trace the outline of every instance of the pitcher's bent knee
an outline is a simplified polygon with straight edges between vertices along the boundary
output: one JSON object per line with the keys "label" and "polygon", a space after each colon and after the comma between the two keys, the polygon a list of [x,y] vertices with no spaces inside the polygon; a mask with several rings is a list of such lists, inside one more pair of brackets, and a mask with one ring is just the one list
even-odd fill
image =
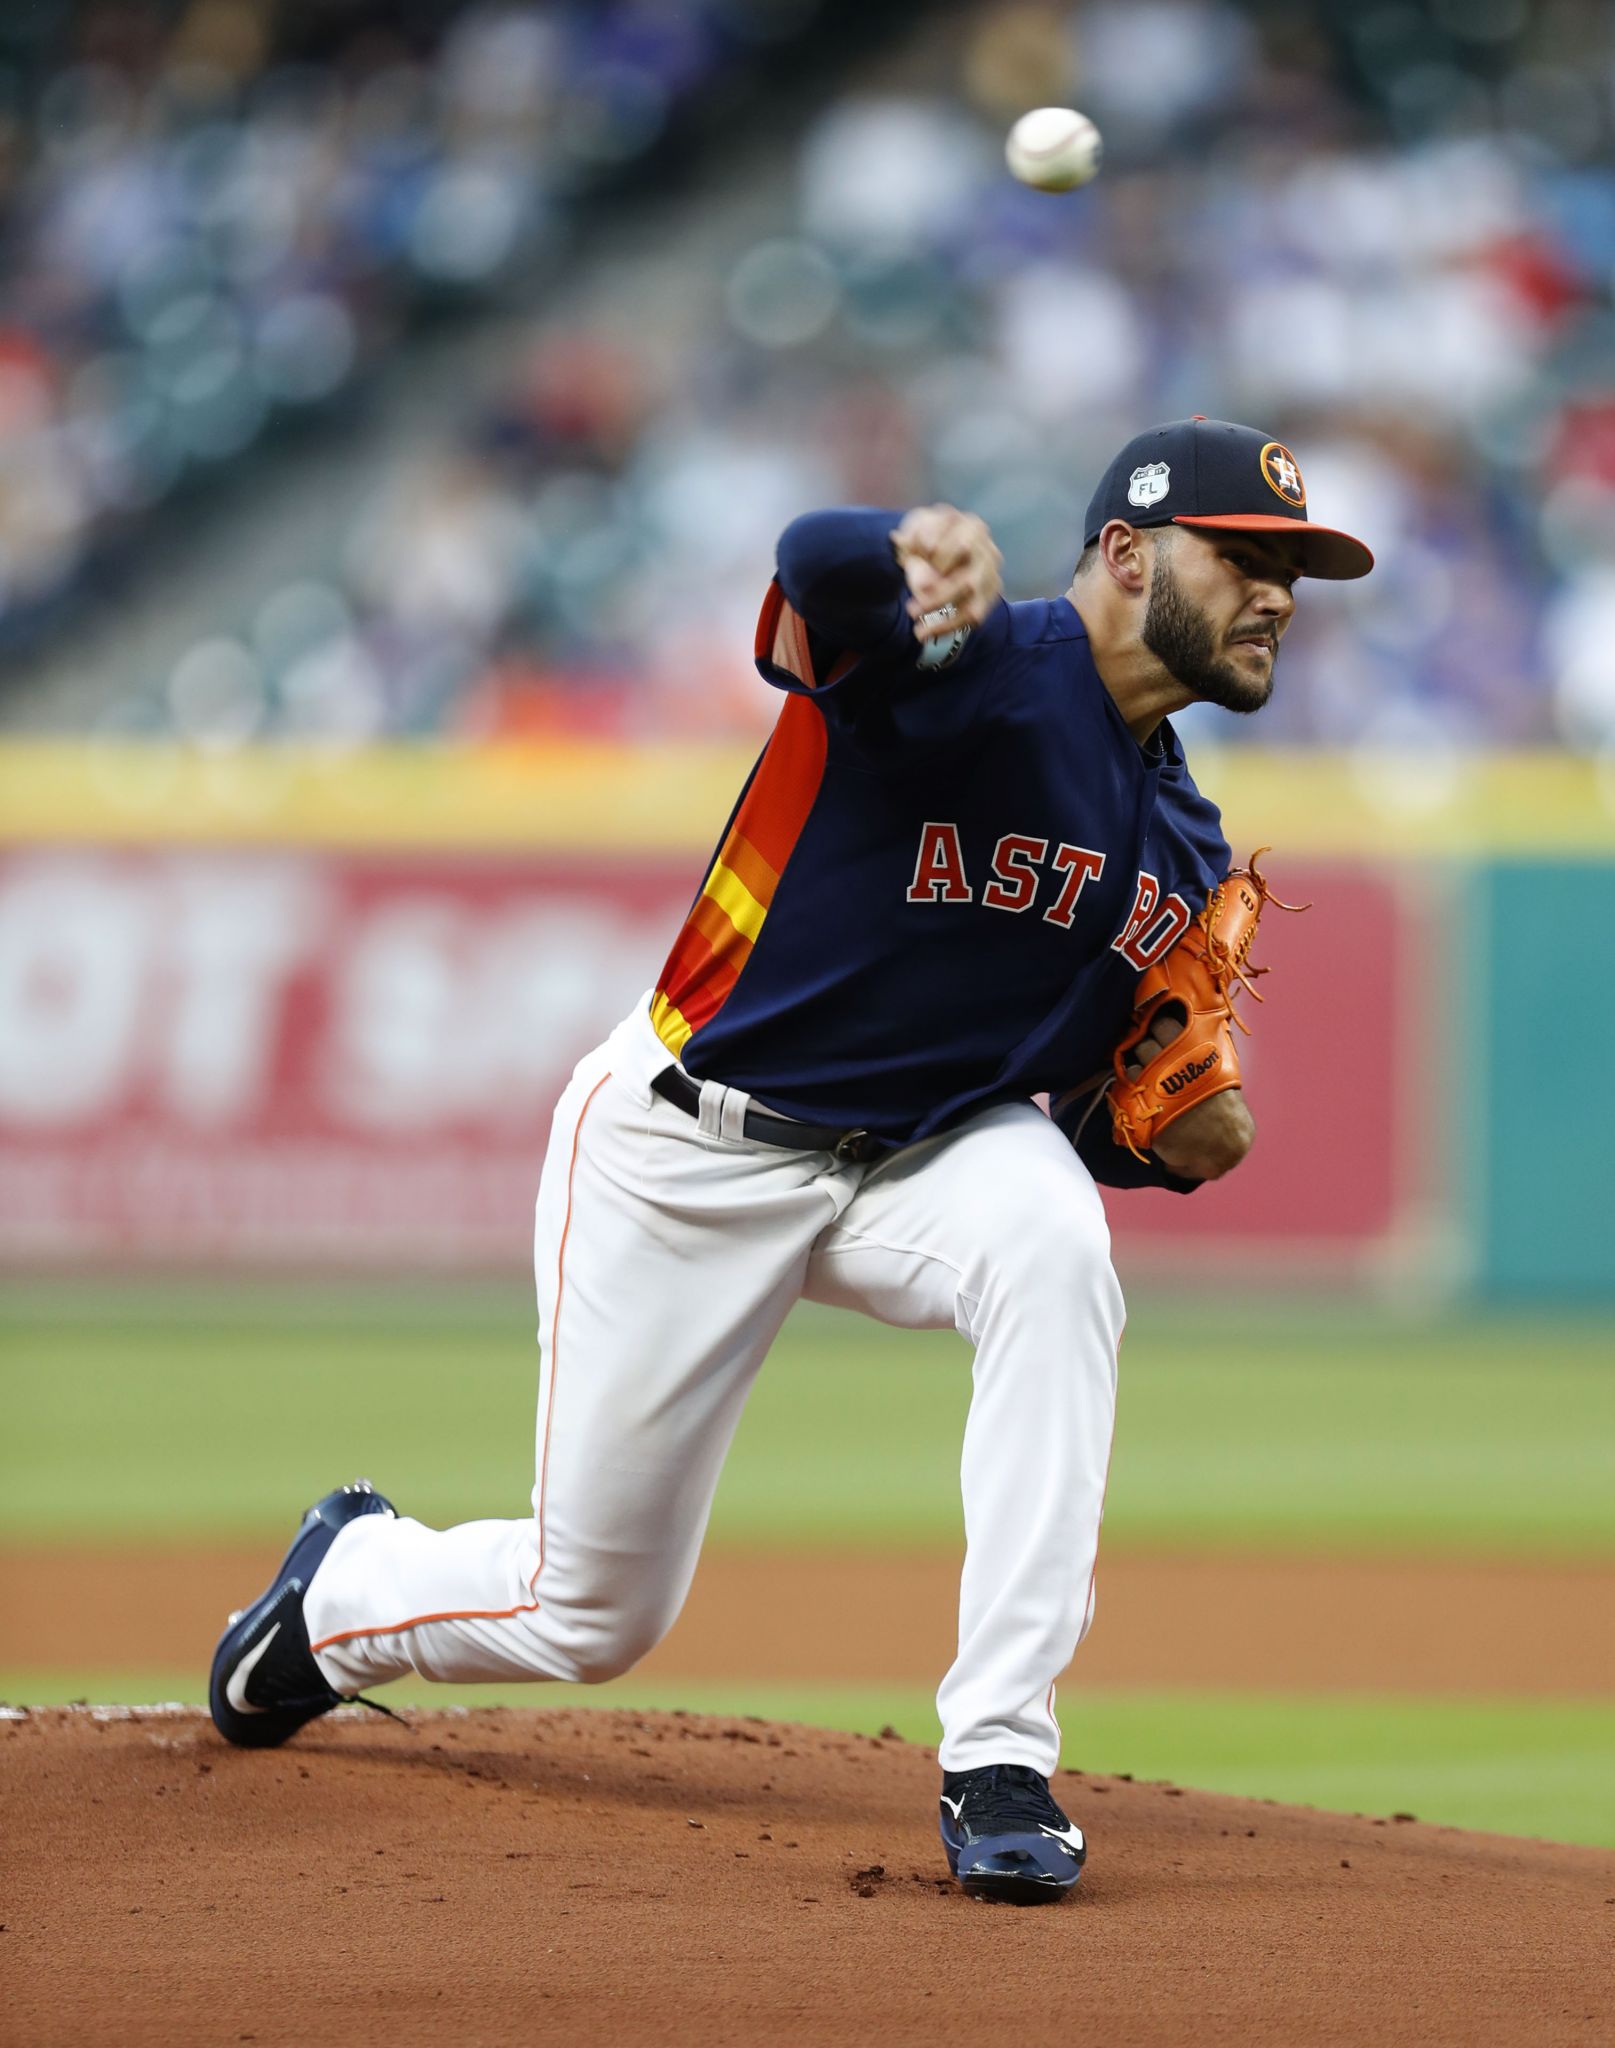
{"label": "pitcher's bent knee", "polygon": [[678,1611],[667,1612],[659,1607],[614,1612],[598,1609],[580,1612],[556,1606],[535,1616],[535,1628],[543,1628],[563,1656],[572,1683],[601,1684],[628,1672],[664,1638]]}
{"label": "pitcher's bent knee", "polygon": [[629,1672],[660,1639],[659,1635],[648,1640],[621,1638],[603,1638],[573,1652],[571,1660],[575,1673],[574,1682],[591,1685],[607,1682]]}

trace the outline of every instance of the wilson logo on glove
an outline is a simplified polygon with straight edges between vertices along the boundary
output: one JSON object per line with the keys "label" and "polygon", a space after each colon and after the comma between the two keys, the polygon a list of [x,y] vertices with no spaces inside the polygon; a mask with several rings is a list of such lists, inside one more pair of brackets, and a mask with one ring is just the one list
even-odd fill
{"label": "wilson logo on glove", "polygon": [[1160,1084],[1162,1093],[1171,1096],[1177,1095],[1190,1083],[1218,1065],[1220,1058],[1219,1052],[1214,1049],[1202,1060],[1193,1062],[1162,1080]]}

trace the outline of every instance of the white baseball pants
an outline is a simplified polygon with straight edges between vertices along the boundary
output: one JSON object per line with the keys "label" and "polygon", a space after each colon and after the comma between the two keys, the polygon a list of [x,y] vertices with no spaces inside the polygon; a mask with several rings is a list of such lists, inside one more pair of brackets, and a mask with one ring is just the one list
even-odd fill
{"label": "white baseball pants", "polygon": [[535,1247],[541,1355],[533,1516],[432,1530],[409,1518],[362,1517],[340,1532],[305,1596],[310,1639],[327,1682],[347,1695],[412,1671],[439,1681],[603,1680],[624,1672],[658,1642],[681,1611],[693,1574],[722,1463],[750,1386],[792,1303],[803,1295],[909,1328],[957,1328],[976,1349],[961,1472],[966,1539],[957,1655],[938,1692],[944,1768],[1016,1762],[1050,1774],[1059,1756],[1052,1687],[1092,1619],[1094,1570],[1111,1440],[1123,1309],[1101,1199],[1089,1173],[1052,1124],[1030,1104],[1002,1106],[871,1167],[755,1144],[740,1135],[746,1095],[705,1082],[699,1121],[650,1090],[669,1058],[641,1009],[579,1065],[557,1108],[537,1203]]}

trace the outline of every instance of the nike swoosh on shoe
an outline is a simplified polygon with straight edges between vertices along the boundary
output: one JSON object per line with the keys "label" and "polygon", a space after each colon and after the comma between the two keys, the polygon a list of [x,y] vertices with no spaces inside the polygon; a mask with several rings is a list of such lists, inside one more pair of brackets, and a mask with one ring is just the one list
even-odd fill
{"label": "nike swoosh on shoe", "polygon": [[1075,1856],[1080,1857],[1085,1853],[1085,1842],[1081,1831],[1075,1824],[1070,1824],[1064,1829],[1057,1829],[1045,1824],[1040,1824],[1040,1831],[1045,1835],[1059,1842]]}
{"label": "nike swoosh on shoe", "polygon": [[251,1702],[246,1693],[246,1683],[280,1631],[281,1624],[277,1622],[254,1648],[243,1656],[232,1672],[225,1688],[225,1696],[230,1706],[239,1713],[250,1714],[269,1711]]}

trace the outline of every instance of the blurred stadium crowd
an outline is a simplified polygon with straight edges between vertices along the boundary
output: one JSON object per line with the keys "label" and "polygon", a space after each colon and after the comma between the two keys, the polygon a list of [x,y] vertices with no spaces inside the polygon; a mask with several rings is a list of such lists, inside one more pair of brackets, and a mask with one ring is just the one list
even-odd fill
{"label": "blurred stadium crowd", "polygon": [[[129,677],[156,722],[213,745],[278,733],[355,740],[383,733],[747,733],[771,712],[749,663],[751,626],[778,527],[811,504],[956,499],[990,519],[1018,595],[1065,586],[1090,484],[1119,441],[1146,422],[1196,411],[1258,422],[1301,453],[1315,516],[1365,535],[1380,561],[1366,584],[1308,588],[1270,713],[1249,733],[1214,711],[1191,720],[1219,737],[1333,744],[1615,746],[1615,19],[1604,1],[1088,0],[906,9],[901,41],[785,126],[773,223],[709,262],[691,307],[619,286],[617,314],[585,324],[535,311],[520,346],[408,464],[385,471],[347,550],[205,634],[165,677]],[[812,0],[396,8],[196,0],[184,7],[55,8],[55,33],[19,55],[0,147],[0,646],[32,648],[60,630],[111,548],[155,519],[182,520],[196,473],[253,461],[279,421],[327,408],[383,354],[396,358],[443,299],[506,309],[557,267],[579,204],[605,181],[631,206],[671,115],[737,65],[766,83],[815,32]],[[1022,191],[1002,168],[1001,133],[1016,112],[1050,101],[1081,104],[1106,135],[1106,172],[1088,192],[1057,198]]]}

